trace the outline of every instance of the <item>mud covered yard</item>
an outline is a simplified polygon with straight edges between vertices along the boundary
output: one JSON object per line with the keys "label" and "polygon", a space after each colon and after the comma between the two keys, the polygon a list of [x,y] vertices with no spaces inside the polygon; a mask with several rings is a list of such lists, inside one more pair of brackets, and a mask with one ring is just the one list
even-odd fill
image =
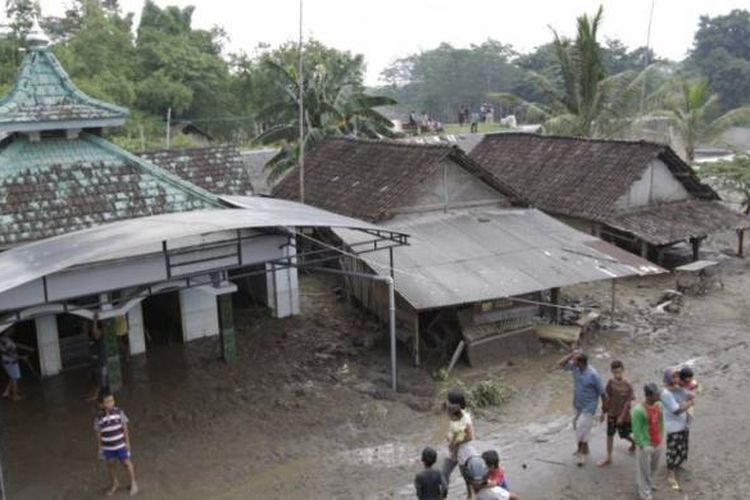
{"label": "mud covered yard", "polygon": [[[445,427],[443,416],[435,410],[439,387],[425,371],[409,367],[407,358],[400,359],[401,393],[390,394],[387,349],[379,340],[382,329],[335,296],[336,279],[308,275],[301,277],[303,316],[286,320],[268,320],[248,310],[236,311],[240,361],[231,367],[218,360],[218,340],[157,348],[127,366],[120,403],[131,419],[134,458],[144,499],[353,498],[410,498],[420,449],[428,444],[438,447]],[[750,487],[745,458],[750,447],[748,382],[750,262],[726,257],[723,265],[724,287],[699,297],[687,297],[679,314],[652,314],[651,306],[674,282],[671,276],[619,282],[616,325],[585,339],[594,366],[605,376],[610,359],[622,358],[635,385],[658,380],[665,365],[691,361],[704,388],[699,400],[691,440],[691,453],[680,494],[661,488],[656,498],[740,498]],[[488,377],[499,377],[513,388],[510,400],[500,408],[477,413],[478,449],[493,447],[501,452],[513,490],[528,499],[634,498],[634,466],[622,443],[616,443],[615,464],[603,471],[592,463],[604,455],[604,425],[594,428],[591,462],[581,470],[572,463],[573,439],[569,428],[570,376],[549,369],[562,352],[556,348],[541,348],[538,356],[482,370],[460,366],[455,376],[470,384]],[[96,442],[91,428],[94,408],[80,398],[87,388],[87,372],[69,374],[41,384],[24,379],[29,399],[13,404],[2,401],[0,441],[8,499],[77,499],[100,498],[108,482],[103,464],[96,459]],[[609,301],[609,283],[567,290],[567,295]],[[451,498],[465,497],[455,475]]]}

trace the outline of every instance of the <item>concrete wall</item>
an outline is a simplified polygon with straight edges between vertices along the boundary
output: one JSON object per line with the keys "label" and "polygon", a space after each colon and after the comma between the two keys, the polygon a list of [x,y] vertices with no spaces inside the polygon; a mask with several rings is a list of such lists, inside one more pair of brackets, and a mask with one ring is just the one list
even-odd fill
{"label": "concrete wall", "polygon": [[219,334],[219,325],[217,301],[216,296],[205,292],[199,289],[187,289],[185,290],[180,290],[179,294],[183,339],[186,342],[200,338],[214,336]]}
{"label": "concrete wall", "polygon": [[680,181],[676,178],[662,161],[657,159],[649,164],[641,178],[632,184],[629,191],[614,204],[616,208],[622,210],[660,203],[688,199],[690,195]]}
{"label": "concrete wall", "polygon": [[53,315],[49,315],[36,318],[35,321],[37,340],[37,345],[39,357],[41,376],[51,376],[56,375],[62,370],[62,364],[57,323],[57,318]]}
{"label": "concrete wall", "polygon": [[[266,279],[267,301],[268,306],[272,309],[274,318],[282,318],[299,314],[300,310],[299,302],[298,279],[296,268],[292,268],[278,269],[271,264],[266,264],[267,268]],[[287,244],[284,248],[284,255],[291,257],[296,255],[296,247]]]}
{"label": "concrete wall", "polygon": [[144,323],[141,303],[139,303],[127,313],[128,327],[128,334],[130,355],[134,355],[141,354],[146,352],[146,347],[144,331]]}

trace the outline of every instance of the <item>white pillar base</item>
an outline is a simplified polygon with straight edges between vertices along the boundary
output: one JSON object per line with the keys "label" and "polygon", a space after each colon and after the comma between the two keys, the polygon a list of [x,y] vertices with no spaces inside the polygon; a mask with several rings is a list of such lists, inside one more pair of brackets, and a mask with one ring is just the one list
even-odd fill
{"label": "white pillar base", "polygon": [[127,314],[128,326],[129,351],[131,356],[141,354],[146,352],[146,345],[144,331],[144,324],[141,303],[137,303]]}
{"label": "white pillar base", "polygon": [[[272,270],[272,264],[266,264],[267,271],[266,275],[267,285],[267,303],[273,312],[273,317],[281,318],[298,315],[300,311],[299,300],[299,292],[297,268],[294,267]],[[287,246],[284,250],[285,256],[291,257],[296,255],[296,248],[292,246]]]}
{"label": "white pillar base", "polygon": [[60,347],[56,316],[50,315],[36,318],[35,323],[41,375],[46,377],[56,375],[60,373],[62,366]]}
{"label": "white pillar base", "polygon": [[186,289],[179,292],[183,338],[185,342],[205,337],[215,336],[219,334],[219,321],[216,295],[208,293],[199,289]]}

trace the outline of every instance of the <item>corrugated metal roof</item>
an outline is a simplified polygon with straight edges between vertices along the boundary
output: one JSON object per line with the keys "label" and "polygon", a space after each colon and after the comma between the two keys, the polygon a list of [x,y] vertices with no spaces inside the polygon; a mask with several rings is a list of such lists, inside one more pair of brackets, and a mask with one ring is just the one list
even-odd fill
{"label": "corrugated metal roof", "polygon": [[[397,291],[418,311],[519,295],[547,289],[612,278],[660,273],[665,270],[630,253],[623,259],[622,251],[590,235],[578,231],[535,209],[510,209],[487,208],[471,210],[406,216],[380,224],[382,228],[410,234],[410,245],[394,249],[395,282]],[[388,274],[388,255],[372,254],[364,258],[380,274]],[[363,237],[351,231],[337,229],[336,233],[347,243],[354,243]]]}
{"label": "corrugated metal roof", "polygon": [[103,259],[130,249],[139,249],[152,243],[199,235],[244,228],[305,227],[344,227],[363,230],[380,230],[384,229],[368,223],[295,202],[267,198],[243,197],[231,197],[231,203],[243,209],[212,209],[175,213],[132,219],[106,224],[19,246],[0,254],[0,293],[55,272],[77,265]]}

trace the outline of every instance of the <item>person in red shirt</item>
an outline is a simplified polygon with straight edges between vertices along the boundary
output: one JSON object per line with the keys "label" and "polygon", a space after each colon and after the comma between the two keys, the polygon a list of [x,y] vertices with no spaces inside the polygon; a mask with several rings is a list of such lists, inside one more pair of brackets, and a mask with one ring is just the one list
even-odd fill
{"label": "person in red shirt", "polygon": [[503,468],[499,465],[499,454],[494,450],[489,450],[482,453],[482,458],[487,466],[489,473],[487,481],[490,486],[499,486],[507,490],[508,487]]}
{"label": "person in red shirt", "polygon": [[651,383],[644,386],[644,392],[645,398],[644,402],[633,407],[631,411],[632,434],[636,447],[636,476],[639,498],[643,500],[652,500],[653,476],[657,468],[661,451],[661,444],[664,439],[664,422],[659,390],[656,384]]}

